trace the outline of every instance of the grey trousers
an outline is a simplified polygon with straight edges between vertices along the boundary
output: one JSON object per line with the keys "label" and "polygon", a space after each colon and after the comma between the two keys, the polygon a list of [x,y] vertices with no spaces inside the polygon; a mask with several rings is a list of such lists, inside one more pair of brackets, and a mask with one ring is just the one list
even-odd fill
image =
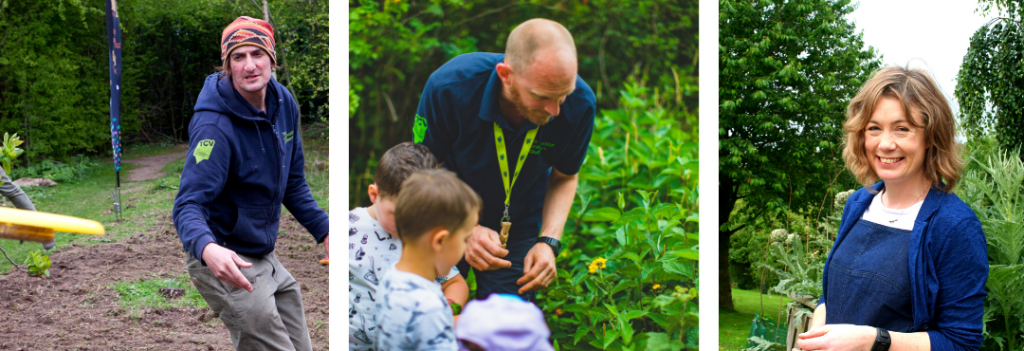
{"label": "grey trousers", "polygon": [[0,166],[0,194],[9,199],[17,209],[36,211],[36,209],[33,204],[19,186],[15,185]]}
{"label": "grey trousers", "polygon": [[232,341],[236,350],[287,350],[312,351],[312,345],[304,314],[300,287],[293,277],[280,263],[275,254],[271,253],[261,259],[242,255],[238,255],[244,260],[253,264],[251,268],[238,268],[253,287],[252,293],[236,288],[216,278],[208,267],[202,265],[198,259],[188,255],[187,267],[193,283],[215,314],[219,316],[229,330]]}

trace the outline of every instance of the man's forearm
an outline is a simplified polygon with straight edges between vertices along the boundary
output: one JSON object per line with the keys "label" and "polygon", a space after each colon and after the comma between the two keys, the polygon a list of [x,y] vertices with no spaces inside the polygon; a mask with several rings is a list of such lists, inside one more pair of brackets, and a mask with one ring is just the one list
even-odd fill
{"label": "man's forearm", "polygon": [[552,169],[548,184],[543,207],[543,217],[542,222],[541,235],[551,237],[560,240],[565,223],[573,202],[578,183],[578,177],[576,174],[572,175],[566,175],[553,168]]}

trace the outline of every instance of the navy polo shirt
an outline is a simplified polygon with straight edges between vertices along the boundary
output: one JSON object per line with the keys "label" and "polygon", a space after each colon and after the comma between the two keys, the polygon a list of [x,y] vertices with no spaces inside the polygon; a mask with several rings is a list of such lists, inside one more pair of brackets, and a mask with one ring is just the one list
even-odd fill
{"label": "navy polo shirt", "polygon": [[[414,126],[414,140],[428,147],[445,168],[454,172],[484,200],[479,224],[499,232],[504,208],[505,193],[497,156],[493,125],[496,121],[503,131],[506,142],[510,182],[527,133],[538,126],[528,121],[517,130],[513,129],[500,112],[499,106],[502,84],[495,66],[504,60],[504,54],[484,53],[471,53],[458,56],[445,64],[430,76],[420,100]],[[527,158],[512,188],[509,212],[512,225],[508,240],[510,251],[529,250],[540,232],[543,204],[551,167],[567,175],[577,174],[583,162],[592,133],[596,108],[596,98],[589,86],[577,75],[575,91],[569,95],[561,106],[560,115],[539,129]]]}

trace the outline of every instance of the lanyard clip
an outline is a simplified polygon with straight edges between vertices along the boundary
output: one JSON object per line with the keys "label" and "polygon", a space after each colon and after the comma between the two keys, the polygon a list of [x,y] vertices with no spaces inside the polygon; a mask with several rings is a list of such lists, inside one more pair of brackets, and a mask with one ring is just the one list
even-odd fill
{"label": "lanyard clip", "polygon": [[502,222],[510,222],[510,218],[508,212],[509,205],[505,205],[505,208],[504,213],[502,218]]}

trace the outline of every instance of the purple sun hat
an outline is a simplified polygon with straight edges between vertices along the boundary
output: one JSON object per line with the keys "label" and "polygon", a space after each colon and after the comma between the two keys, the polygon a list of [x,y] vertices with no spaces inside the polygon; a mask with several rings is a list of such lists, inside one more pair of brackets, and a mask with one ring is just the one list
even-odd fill
{"label": "purple sun hat", "polygon": [[546,324],[542,311],[536,305],[525,301],[517,295],[503,294],[491,294],[486,299],[471,301],[460,315],[455,330],[456,336],[460,343],[460,351],[467,351],[471,350],[460,342],[467,341],[473,343],[488,351],[553,350],[553,346],[549,343],[550,331]]}

